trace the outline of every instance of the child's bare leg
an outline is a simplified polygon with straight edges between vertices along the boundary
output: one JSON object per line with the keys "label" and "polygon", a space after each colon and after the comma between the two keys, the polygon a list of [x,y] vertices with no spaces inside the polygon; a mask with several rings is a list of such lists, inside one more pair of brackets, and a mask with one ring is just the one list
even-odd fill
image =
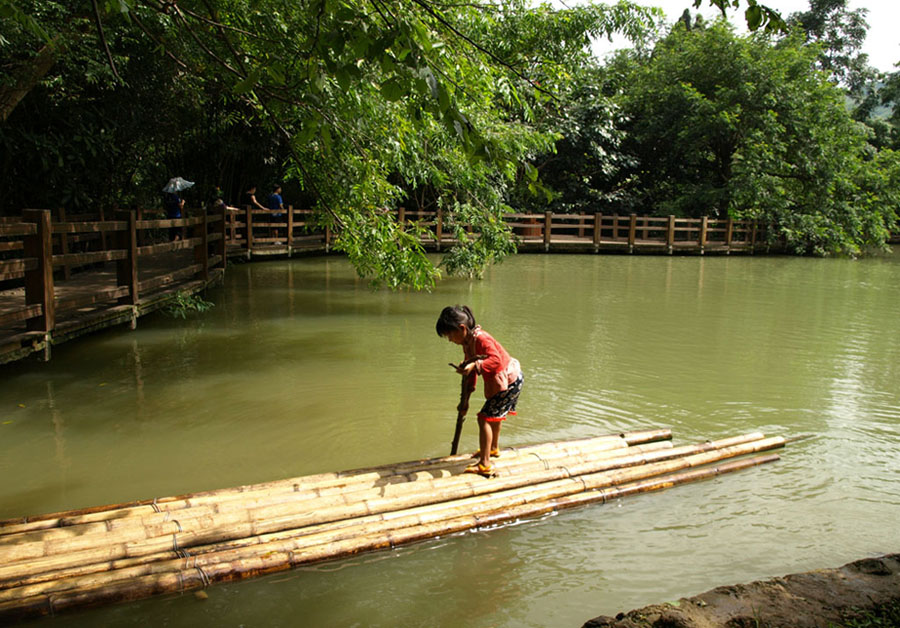
{"label": "child's bare leg", "polygon": [[478,420],[479,426],[479,441],[480,445],[479,456],[479,463],[485,467],[489,467],[491,463],[489,454],[493,436],[492,424],[479,416]]}
{"label": "child's bare leg", "polygon": [[490,425],[492,429],[492,437],[491,442],[490,451],[499,451],[499,436],[500,430],[502,423],[500,420],[495,422],[491,422]]}

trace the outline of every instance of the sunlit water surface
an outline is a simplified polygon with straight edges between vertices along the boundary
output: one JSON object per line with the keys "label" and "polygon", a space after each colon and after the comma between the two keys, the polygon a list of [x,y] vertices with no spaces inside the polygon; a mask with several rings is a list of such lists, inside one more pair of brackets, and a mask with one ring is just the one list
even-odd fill
{"label": "sunlit water surface", "polygon": [[[900,250],[892,255],[862,261],[739,257],[520,256],[490,269],[483,281],[444,280],[430,295],[372,291],[340,257],[302,259],[229,266],[224,285],[206,295],[216,307],[185,322],[158,314],[140,320],[138,330],[115,329],[55,348],[51,363],[28,363],[0,368],[0,518],[209,489],[447,454],[455,420],[459,379],[446,364],[461,357],[459,348],[436,336],[433,323],[444,304],[468,303],[482,324],[523,363],[527,375],[518,415],[504,426],[502,445],[527,444],[659,426],[672,427],[677,445],[758,430],[775,435],[817,435],[788,446],[777,463],[706,481],[496,529],[484,530],[234,584],[212,587],[207,600],[176,595],[40,621],[45,626],[415,626],[576,627],[593,617],[701,592],[715,586],[839,564],[900,549]],[[477,447],[473,420],[464,435],[466,448]]]}

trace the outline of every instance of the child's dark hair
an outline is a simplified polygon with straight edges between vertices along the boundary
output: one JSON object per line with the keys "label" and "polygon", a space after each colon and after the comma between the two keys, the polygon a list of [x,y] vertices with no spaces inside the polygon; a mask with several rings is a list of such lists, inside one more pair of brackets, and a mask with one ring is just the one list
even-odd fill
{"label": "child's dark hair", "polygon": [[460,324],[464,324],[467,328],[472,329],[476,326],[475,318],[470,308],[464,305],[456,305],[454,306],[448,306],[443,309],[436,323],[436,331],[438,335],[442,337],[454,330],[458,329]]}

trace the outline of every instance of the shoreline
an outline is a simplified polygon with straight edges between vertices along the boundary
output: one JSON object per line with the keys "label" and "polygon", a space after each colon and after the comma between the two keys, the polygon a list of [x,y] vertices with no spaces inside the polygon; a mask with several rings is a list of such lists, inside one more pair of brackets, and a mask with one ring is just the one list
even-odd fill
{"label": "shoreline", "polygon": [[[653,604],[611,617],[599,616],[587,621],[581,628],[757,628],[783,626],[803,628],[838,628],[854,618],[895,606],[900,602],[900,554],[888,554],[877,557],[860,559],[836,568],[819,569],[750,583],[721,586],[695,596],[683,598],[674,603]],[[890,626],[899,624],[878,622],[877,626]]]}

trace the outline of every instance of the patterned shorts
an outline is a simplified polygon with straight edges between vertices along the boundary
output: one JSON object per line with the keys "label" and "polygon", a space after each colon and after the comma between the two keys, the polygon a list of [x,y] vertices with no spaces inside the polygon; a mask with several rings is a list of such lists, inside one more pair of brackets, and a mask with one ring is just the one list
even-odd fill
{"label": "patterned shorts", "polygon": [[488,422],[497,422],[505,420],[508,413],[515,411],[518,399],[520,394],[524,379],[523,374],[520,374],[516,381],[505,390],[498,393],[487,400],[478,414],[478,419],[483,419]]}

